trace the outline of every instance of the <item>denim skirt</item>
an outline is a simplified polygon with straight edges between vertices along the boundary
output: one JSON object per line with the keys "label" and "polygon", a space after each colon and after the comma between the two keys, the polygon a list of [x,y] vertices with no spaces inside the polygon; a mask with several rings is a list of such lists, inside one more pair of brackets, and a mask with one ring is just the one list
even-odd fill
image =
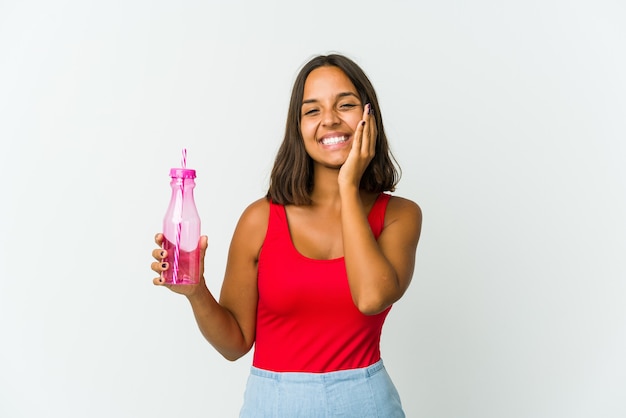
{"label": "denim skirt", "polygon": [[265,418],[319,418],[330,417],[383,418],[405,417],[398,393],[381,360],[369,367],[325,373],[273,372],[253,367],[249,376],[244,396],[244,403],[240,413],[240,418],[260,417]]}

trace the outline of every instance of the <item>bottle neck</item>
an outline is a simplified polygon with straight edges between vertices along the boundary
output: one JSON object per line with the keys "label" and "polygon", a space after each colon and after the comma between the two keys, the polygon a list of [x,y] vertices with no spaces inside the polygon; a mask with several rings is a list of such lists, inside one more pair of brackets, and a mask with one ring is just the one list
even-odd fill
{"label": "bottle neck", "polygon": [[191,190],[195,187],[195,183],[194,179],[188,178],[172,178],[170,184],[173,190],[174,189],[180,189],[181,187],[187,190],[187,189]]}
{"label": "bottle neck", "polygon": [[194,196],[193,191],[195,187],[195,181],[192,179],[172,178],[170,183],[172,194],[172,199],[177,199],[177,196],[181,196],[185,200],[189,199],[193,200]]}

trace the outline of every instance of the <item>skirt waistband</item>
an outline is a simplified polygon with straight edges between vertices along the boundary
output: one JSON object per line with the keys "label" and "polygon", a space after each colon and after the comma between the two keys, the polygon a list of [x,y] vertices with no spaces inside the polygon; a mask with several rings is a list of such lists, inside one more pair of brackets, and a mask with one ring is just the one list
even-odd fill
{"label": "skirt waistband", "polygon": [[383,360],[381,359],[373,364],[363,368],[343,370],[321,373],[297,372],[276,372],[258,368],[253,366],[251,368],[251,374],[261,377],[272,379],[277,381],[300,382],[318,382],[323,383],[329,381],[337,381],[359,379],[373,376],[384,368]]}

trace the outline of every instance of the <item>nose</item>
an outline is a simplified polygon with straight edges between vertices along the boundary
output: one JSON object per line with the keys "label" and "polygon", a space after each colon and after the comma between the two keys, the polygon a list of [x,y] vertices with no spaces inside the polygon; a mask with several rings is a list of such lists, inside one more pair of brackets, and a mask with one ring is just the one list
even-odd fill
{"label": "nose", "polygon": [[336,125],[340,123],[340,119],[335,109],[330,108],[322,111],[321,120],[322,125],[327,126],[332,126]]}

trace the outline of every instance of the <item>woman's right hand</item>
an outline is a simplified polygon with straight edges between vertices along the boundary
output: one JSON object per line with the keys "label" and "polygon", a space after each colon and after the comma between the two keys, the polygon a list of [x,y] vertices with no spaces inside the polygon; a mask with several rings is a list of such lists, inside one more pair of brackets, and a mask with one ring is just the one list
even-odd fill
{"label": "woman's right hand", "polygon": [[200,253],[200,276],[198,284],[167,284],[163,282],[162,273],[170,267],[168,262],[164,262],[164,258],[167,256],[167,252],[162,247],[164,237],[162,233],[157,233],[154,239],[159,248],[157,248],[152,251],[152,255],[155,260],[151,264],[151,269],[160,276],[153,279],[153,284],[157,286],[163,286],[168,288],[173,292],[187,296],[191,296],[199,289],[206,288],[204,277],[204,260],[206,251],[208,244],[208,239],[206,235],[201,236],[199,241]]}

